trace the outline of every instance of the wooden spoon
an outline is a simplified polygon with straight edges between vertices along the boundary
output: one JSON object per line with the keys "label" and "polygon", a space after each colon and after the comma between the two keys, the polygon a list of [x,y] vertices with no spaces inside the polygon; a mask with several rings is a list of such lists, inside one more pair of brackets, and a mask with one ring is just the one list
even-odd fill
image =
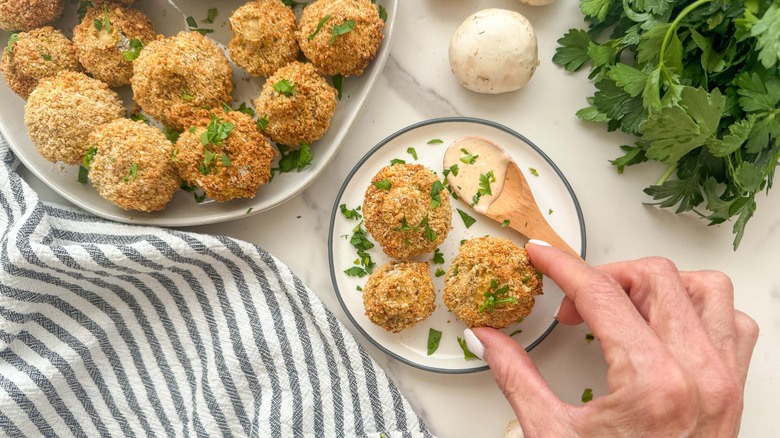
{"label": "wooden spoon", "polygon": [[[580,255],[563,240],[548,223],[537,205],[530,188],[521,170],[503,148],[488,140],[478,137],[464,137],[454,142],[448,149],[444,157],[444,169],[450,169],[453,164],[458,164],[458,173],[450,172],[447,178],[451,187],[465,203],[473,203],[474,210],[500,223],[509,220],[508,226],[529,238],[545,241],[553,246],[567,251],[579,257]],[[486,180],[490,182],[490,193],[477,194],[480,188],[484,189]],[[494,181],[487,175],[493,175]]]}

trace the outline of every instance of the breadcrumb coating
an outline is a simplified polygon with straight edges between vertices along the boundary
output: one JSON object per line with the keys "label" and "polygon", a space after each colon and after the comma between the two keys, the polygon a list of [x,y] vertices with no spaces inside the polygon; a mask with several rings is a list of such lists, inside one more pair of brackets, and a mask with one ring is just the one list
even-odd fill
{"label": "breadcrumb coating", "polygon": [[77,71],[81,69],[73,43],[59,31],[50,26],[46,26],[17,34],[19,40],[3,49],[0,70],[10,89],[26,100],[42,78],[55,76],[62,71]]}
{"label": "breadcrumb coating", "polygon": [[[303,142],[310,144],[323,136],[329,127],[330,121],[337,107],[337,90],[329,85],[324,78],[319,75],[312,64],[295,61],[277,70],[265,83],[255,106],[258,117],[265,117],[269,122],[262,132],[278,144],[295,146]],[[295,86],[293,91],[287,95],[274,90],[274,85],[284,80]]]}
{"label": "breadcrumb coating", "polygon": [[[133,74],[133,61],[125,58],[123,51],[135,52],[135,48],[130,44],[134,40],[144,45],[154,40],[156,36],[154,26],[150,19],[140,11],[122,6],[116,3],[109,3],[104,5],[89,8],[80,24],[75,27],[73,33],[73,38],[79,60],[86,71],[94,77],[107,83],[113,87],[117,87],[128,84]],[[95,24],[96,20],[101,23],[99,31]],[[105,25],[106,14],[108,18],[108,26]]]}
{"label": "breadcrumb coating", "polygon": [[[221,110],[200,110],[193,126],[182,133],[176,143],[174,160],[181,176],[189,185],[195,185],[203,189],[209,197],[221,202],[236,198],[253,198],[261,185],[269,182],[271,163],[277,152],[260,132],[252,116],[236,111],[225,112]],[[219,143],[210,142],[204,146],[204,136],[207,132],[210,123],[214,128],[221,124],[229,124],[233,126],[226,138]],[[210,154],[208,159],[206,150]]]}
{"label": "breadcrumb coating", "polygon": [[61,16],[64,8],[64,0],[4,0],[0,2],[0,28],[6,31],[28,31],[52,22]]}
{"label": "breadcrumb coating", "polygon": [[[405,259],[433,251],[444,241],[451,227],[452,212],[447,190],[443,188],[438,193],[441,205],[431,207],[433,184],[439,180],[433,171],[420,164],[395,164],[383,168],[373,177],[365,193],[362,209],[366,228],[388,256],[397,259]],[[375,184],[386,180],[390,183],[388,189],[380,188]],[[436,235],[433,240],[426,236],[426,227]],[[404,225],[415,229],[403,229]],[[427,227],[423,224],[427,217]]]}
{"label": "breadcrumb coating", "polygon": [[[385,25],[378,12],[377,6],[368,0],[318,0],[304,8],[299,22],[298,41],[304,55],[316,66],[322,75],[332,75],[355,76],[360,75],[370,62],[375,57],[383,37],[382,31]],[[333,26],[343,25],[350,20],[355,21],[352,30],[341,35],[333,36]],[[317,28],[322,20],[330,14],[318,33]]]}
{"label": "breadcrumb coating", "polygon": [[295,14],[291,8],[278,0],[260,0],[248,3],[234,11],[230,19],[232,38],[227,47],[234,62],[252,75],[268,77],[278,69],[296,60],[300,52],[296,38],[297,27]]}
{"label": "breadcrumb coating", "polygon": [[434,311],[436,307],[435,302],[436,297],[428,262],[393,261],[376,269],[369,277],[363,289],[363,299],[366,316],[375,324],[391,332],[396,333],[413,326],[429,317]]}
{"label": "breadcrumb coating", "polygon": [[232,76],[232,69],[226,56],[215,43],[197,32],[182,31],[176,36],[166,38],[159,36],[142,50],[139,56],[133,63],[133,76],[131,80],[135,100],[146,113],[169,127],[180,131],[189,128],[188,120],[204,107],[215,108],[220,107],[222,102],[230,102],[233,87]]}
{"label": "breadcrumb coating", "polygon": [[180,179],[171,158],[173,145],[158,128],[150,126],[141,121],[135,122],[129,119],[122,118],[98,127],[89,134],[89,145],[97,150],[90,164],[88,177],[101,196],[125,210],[134,210],[149,212],[163,209],[180,186]]}
{"label": "breadcrumb coating", "polygon": [[[530,313],[535,303],[534,296],[542,294],[542,280],[528,258],[526,251],[507,239],[487,236],[471,239],[460,246],[459,253],[453,260],[445,278],[445,285],[442,300],[447,307],[470,327],[485,326],[504,328]],[[516,302],[497,303],[493,306],[485,305],[492,293],[495,301],[510,298]]]}
{"label": "breadcrumb coating", "polygon": [[88,135],[96,127],[124,116],[125,109],[117,94],[108,87],[105,83],[79,72],[64,71],[54,77],[42,79],[37,87],[30,95],[24,109],[24,119],[30,138],[35,145],[38,153],[51,162],[63,162],[67,164],[79,164],[88,149]]}

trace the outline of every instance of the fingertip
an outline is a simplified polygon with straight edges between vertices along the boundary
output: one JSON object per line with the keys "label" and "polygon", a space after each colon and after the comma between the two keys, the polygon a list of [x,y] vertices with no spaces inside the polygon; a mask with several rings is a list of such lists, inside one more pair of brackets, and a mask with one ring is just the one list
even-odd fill
{"label": "fingertip", "polygon": [[470,328],[466,328],[463,333],[466,344],[468,349],[479,358],[484,360],[485,356],[485,346]]}
{"label": "fingertip", "polygon": [[577,325],[583,322],[583,320],[576,308],[574,303],[569,297],[564,297],[555,313],[554,318],[564,325]]}

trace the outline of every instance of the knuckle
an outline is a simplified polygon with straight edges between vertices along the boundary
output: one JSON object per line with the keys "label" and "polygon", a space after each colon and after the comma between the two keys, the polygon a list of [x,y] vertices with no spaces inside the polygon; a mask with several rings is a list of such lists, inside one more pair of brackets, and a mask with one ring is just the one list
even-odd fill
{"label": "knuckle", "polygon": [[695,420],[697,415],[695,403],[697,396],[693,382],[679,366],[668,366],[660,377],[661,381],[660,388],[657,381],[646,389],[645,404],[642,414],[655,422],[670,422],[685,426]]}
{"label": "knuckle", "polygon": [[645,273],[647,274],[656,275],[660,274],[665,275],[671,272],[679,272],[674,262],[667,258],[658,256],[653,256],[642,259]]}
{"label": "knuckle", "polygon": [[708,386],[702,396],[704,414],[711,417],[734,418],[741,414],[743,406],[743,393],[740,385],[735,378],[726,378],[713,385]]}
{"label": "knuckle", "polygon": [[756,321],[752,318],[746,314],[740,311],[735,311],[735,320],[736,328],[737,332],[741,334],[746,338],[751,339],[754,341],[757,339],[760,330],[758,325]]}
{"label": "knuckle", "polygon": [[733,291],[734,289],[732,281],[728,275],[719,271],[709,270],[707,271],[700,271],[697,273],[700,282],[711,287],[712,288],[726,292],[733,296]]}

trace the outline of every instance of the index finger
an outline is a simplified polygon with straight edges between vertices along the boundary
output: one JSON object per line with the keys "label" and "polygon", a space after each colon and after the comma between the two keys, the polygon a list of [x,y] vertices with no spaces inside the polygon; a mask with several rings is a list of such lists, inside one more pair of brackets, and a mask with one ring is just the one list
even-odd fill
{"label": "index finger", "polygon": [[[611,363],[609,352],[612,347],[623,349],[635,348],[636,344],[641,344],[641,350],[647,351],[654,345],[659,348],[658,340],[625,292],[620,284],[608,274],[592,267],[582,260],[559,249],[530,243],[525,246],[533,265],[558,285],[568,298],[573,301],[578,312],[602,344],[607,361]],[[654,342],[647,341],[655,338]]]}

